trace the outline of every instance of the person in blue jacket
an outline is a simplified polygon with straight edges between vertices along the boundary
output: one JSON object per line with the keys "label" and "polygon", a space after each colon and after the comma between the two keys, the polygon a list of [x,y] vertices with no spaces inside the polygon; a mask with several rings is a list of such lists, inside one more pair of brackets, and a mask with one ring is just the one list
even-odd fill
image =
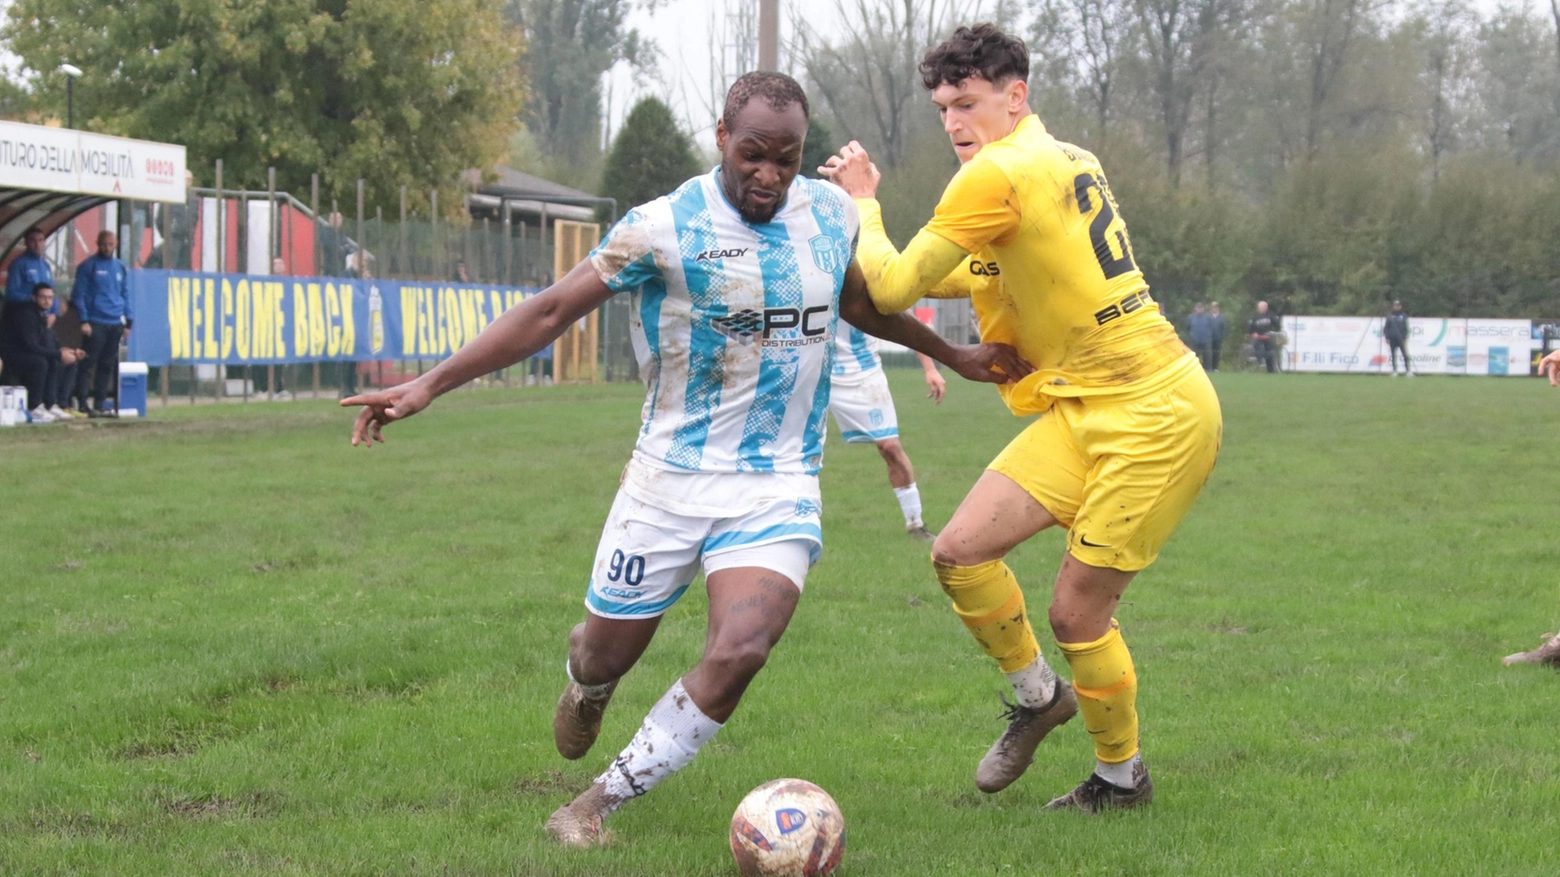
{"label": "person in blue jacket", "polygon": [[1210,315],[1206,312],[1204,304],[1199,302],[1195,304],[1193,313],[1188,317],[1188,332],[1192,348],[1205,370],[1212,370],[1211,362],[1213,342],[1213,323]]}
{"label": "person in blue jacket", "polygon": [[116,234],[106,229],[97,236],[98,253],[78,265],[71,301],[80,315],[86,360],[83,367],[78,369],[76,395],[84,399],[90,386],[92,399],[91,416],[106,416],[105,398],[113,394],[110,386],[116,371],[120,342],[133,323],[133,311],[128,292],[128,272],[126,266],[114,255],[117,244]]}
{"label": "person in blue jacket", "polygon": [[[31,227],[24,234],[24,252],[12,261],[7,269],[5,302],[26,302],[32,299],[34,289],[40,284],[53,285],[52,269],[42,254],[45,236],[39,228]],[[48,312],[48,322],[52,325],[54,317],[59,311],[56,303]]]}

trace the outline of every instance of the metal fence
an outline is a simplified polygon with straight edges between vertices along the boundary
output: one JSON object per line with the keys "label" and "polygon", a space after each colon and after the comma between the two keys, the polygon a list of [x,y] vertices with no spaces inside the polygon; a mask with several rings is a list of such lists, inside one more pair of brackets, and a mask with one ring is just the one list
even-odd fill
{"label": "metal fence", "polygon": [[[428,193],[428,208],[420,215],[408,209],[408,191],[387,217],[384,205],[366,205],[360,180],[354,204],[322,203],[317,175],[306,197],[273,188],[264,191],[224,189],[220,162],[216,164],[213,188],[190,187],[185,204],[113,201],[77,217],[50,237],[45,246],[62,299],[70,298],[75,267],[94,252],[97,234],[106,229],[118,234],[120,258],[130,267],[244,273],[257,275],[377,278],[543,288],[574,264],[560,265],[556,239],[561,221],[550,218],[545,203],[538,214],[516,214],[505,201],[497,216],[475,217],[465,210],[457,221],[440,214],[437,191]],[[392,385],[417,376],[435,363],[429,360],[320,363],[292,365],[176,365],[151,368],[150,389],[163,405],[209,401],[337,397],[363,388]],[[596,335],[585,345],[574,339],[572,371],[559,376],[571,380],[630,380],[638,377],[628,336],[627,302],[614,301],[589,321]],[[510,386],[551,384],[556,373],[550,360],[539,356],[479,381]],[[583,255],[579,239],[563,255],[576,261]],[[579,356],[596,357],[581,367]]]}
{"label": "metal fence", "polygon": [[[550,218],[545,203],[537,215],[516,214],[505,201],[497,216],[475,217],[467,210],[458,221],[440,215],[437,192],[430,192],[423,215],[409,210],[406,190],[388,217],[384,206],[365,204],[360,180],[354,204],[321,203],[317,176],[305,198],[270,186],[264,191],[224,189],[220,162],[216,163],[214,188],[189,187],[185,204],[115,201],[81,215],[52,235],[44,253],[53,266],[60,296],[69,299],[75,267],[95,251],[95,237],[103,229],[117,232],[120,258],[130,267],[225,272],[273,276],[360,277],[542,288],[582,259],[596,239],[568,235],[570,223]],[[369,362],[323,362],[283,365],[175,365],[151,368],[149,383],[153,405],[297,398],[333,398],[368,388],[393,385],[417,377],[437,362],[433,360],[388,360]],[[483,379],[477,383],[537,387],[559,380],[635,381],[639,376],[629,331],[632,314],[627,297],[614,297],[564,342],[557,362],[539,356]],[[973,340],[973,322],[967,301],[934,301],[920,316],[956,343]],[[885,356],[889,366],[915,365],[906,353]]]}

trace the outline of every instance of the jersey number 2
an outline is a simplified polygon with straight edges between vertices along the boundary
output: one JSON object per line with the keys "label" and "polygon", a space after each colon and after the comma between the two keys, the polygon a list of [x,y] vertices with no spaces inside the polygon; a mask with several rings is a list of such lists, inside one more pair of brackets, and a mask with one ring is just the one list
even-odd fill
{"label": "jersey number 2", "polygon": [[1107,280],[1138,270],[1133,260],[1124,224],[1113,233],[1121,252],[1120,258],[1115,255],[1110,244],[1111,226],[1116,223],[1116,214],[1106,188],[1094,175],[1086,173],[1077,176],[1074,181],[1076,197],[1081,214],[1088,215],[1093,209],[1093,199],[1090,190],[1094,190],[1100,201],[1099,211],[1090,225],[1090,237],[1093,250]]}

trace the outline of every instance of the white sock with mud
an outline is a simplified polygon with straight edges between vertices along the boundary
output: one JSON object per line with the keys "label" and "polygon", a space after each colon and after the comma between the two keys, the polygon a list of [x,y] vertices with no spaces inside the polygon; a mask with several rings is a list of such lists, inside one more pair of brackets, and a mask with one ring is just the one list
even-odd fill
{"label": "white sock with mud", "polygon": [[704,714],[688,694],[679,679],[652,708],[629,745],[596,781],[605,785],[607,792],[620,802],[646,793],[667,777],[689,764],[703,745],[709,741],[722,726]]}
{"label": "white sock with mud", "polygon": [[1037,709],[1048,705],[1054,696],[1058,679],[1042,656],[1037,656],[1034,662],[1016,672],[1005,674],[1012,684],[1019,704],[1032,709]]}
{"label": "white sock with mud", "polygon": [[894,488],[893,491],[899,503],[906,522],[907,529],[923,526],[922,515],[922,505],[917,486],[913,483],[903,488]]}
{"label": "white sock with mud", "polygon": [[1095,774],[1115,786],[1125,789],[1130,789],[1134,788],[1133,774],[1135,766],[1141,762],[1141,755],[1137,754],[1124,762],[1113,764],[1097,761]]}
{"label": "white sock with mud", "polygon": [[599,685],[587,685],[578,682],[573,673],[570,661],[566,658],[565,670],[568,677],[574,683],[579,685],[586,698],[594,700],[602,698],[612,690],[615,683],[610,682]]}

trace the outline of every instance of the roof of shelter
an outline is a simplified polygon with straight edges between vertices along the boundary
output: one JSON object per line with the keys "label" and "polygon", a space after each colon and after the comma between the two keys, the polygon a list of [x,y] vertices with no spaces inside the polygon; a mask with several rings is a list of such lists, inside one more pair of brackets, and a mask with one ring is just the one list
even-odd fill
{"label": "roof of shelter", "polygon": [[106,202],[124,199],[177,202],[185,199],[185,147],[67,129],[0,121],[0,166],[6,170],[0,186],[0,258],[9,252],[21,239],[28,228],[36,226],[49,234],[76,216]]}
{"label": "roof of shelter", "polygon": [[492,170],[496,177],[491,181],[483,182],[481,172],[474,170],[465,171],[464,178],[478,193],[503,197],[524,197],[531,200],[544,200],[559,199],[561,203],[576,203],[581,200],[594,200],[596,195],[502,165],[498,165]]}

